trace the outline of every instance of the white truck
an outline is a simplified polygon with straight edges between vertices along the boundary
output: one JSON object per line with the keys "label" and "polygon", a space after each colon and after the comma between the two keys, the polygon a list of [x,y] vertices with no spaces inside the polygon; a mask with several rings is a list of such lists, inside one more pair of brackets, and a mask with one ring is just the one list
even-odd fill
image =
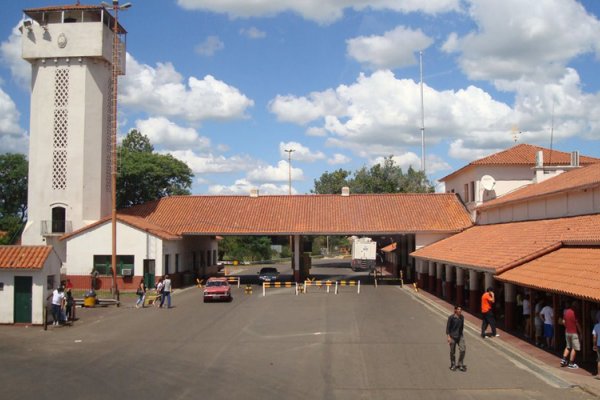
{"label": "white truck", "polygon": [[374,269],[376,265],[376,242],[372,241],[372,239],[367,237],[353,239],[352,245],[352,256],[351,267],[353,271],[370,271]]}

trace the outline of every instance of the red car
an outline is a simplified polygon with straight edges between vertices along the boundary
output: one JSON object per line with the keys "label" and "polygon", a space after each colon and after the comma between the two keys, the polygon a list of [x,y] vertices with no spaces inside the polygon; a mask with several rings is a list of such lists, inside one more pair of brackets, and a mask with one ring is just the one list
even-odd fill
{"label": "red car", "polygon": [[204,302],[211,300],[221,300],[232,301],[231,288],[226,278],[209,278],[204,288],[203,294],[203,298]]}

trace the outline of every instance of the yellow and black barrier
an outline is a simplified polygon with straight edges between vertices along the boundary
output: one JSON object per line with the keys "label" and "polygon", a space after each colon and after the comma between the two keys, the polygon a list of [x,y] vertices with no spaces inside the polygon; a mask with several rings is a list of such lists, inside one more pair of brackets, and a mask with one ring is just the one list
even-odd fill
{"label": "yellow and black barrier", "polygon": [[338,287],[343,286],[352,286],[357,287],[357,293],[360,294],[360,280],[349,280],[331,281],[329,280],[325,281],[309,280],[304,281],[304,293],[307,293],[307,287],[314,286],[321,287],[325,286],[327,289],[327,293],[331,292],[330,291],[330,287],[335,286],[335,294],[338,294]]}
{"label": "yellow and black barrier", "polygon": [[231,283],[235,283],[237,284],[237,288],[240,288],[240,277],[237,277],[230,276],[226,277],[228,282]]}
{"label": "yellow and black barrier", "polygon": [[295,288],[295,294],[298,295],[298,284],[295,282],[263,282],[263,296],[266,296],[266,288]]}

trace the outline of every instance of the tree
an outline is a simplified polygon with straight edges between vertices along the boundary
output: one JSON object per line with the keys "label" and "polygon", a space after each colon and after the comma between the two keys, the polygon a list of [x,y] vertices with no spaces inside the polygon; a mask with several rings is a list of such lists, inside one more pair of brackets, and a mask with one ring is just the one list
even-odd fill
{"label": "tree", "polygon": [[272,255],[271,246],[271,241],[270,237],[264,236],[226,236],[219,244],[219,249],[224,260],[242,260],[247,261],[270,260]]}
{"label": "tree", "polygon": [[0,230],[5,232],[0,238],[0,244],[11,244],[18,235],[22,228],[27,215],[27,196],[28,174],[28,162],[25,155],[8,153],[0,155]]}
{"label": "tree", "polygon": [[189,195],[193,176],[191,169],[183,162],[168,154],[158,154],[153,151],[153,147],[147,137],[137,130],[131,130],[118,148],[120,158],[119,173],[117,181],[117,208],[128,207],[172,195]]}
{"label": "tree", "polygon": [[356,171],[349,179],[351,173],[341,169],[332,173],[326,172],[317,180],[315,180],[315,186],[312,192],[320,194],[333,193],[340,193],[343,186],[348,186],[352,193],[420,193],[434,192],[433,188],[422,171],[416,171],[410,166],[406,174],[402,171],[401,167],[396,164],[391,156],[384,158],[383,163],[373,165],[370,169],[364,166]]}
{"label": "tree", "polygon": [[322,174],[320,178],[314,180],[314,189],[311,190],[312,193],[321,194],[337,194],[341,193],[342,188],[349,185],[348,178],[352,172],[341,169],[337,170],[332,172],[331,173],[327,171]]}

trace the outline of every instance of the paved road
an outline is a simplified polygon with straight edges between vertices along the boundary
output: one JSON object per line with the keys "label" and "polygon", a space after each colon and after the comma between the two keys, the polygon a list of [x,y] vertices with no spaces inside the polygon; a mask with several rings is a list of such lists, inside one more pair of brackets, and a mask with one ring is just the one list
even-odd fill
{"label": "paved road", "polygon": [[200,289],[192,288],[174,295],[174,309],[99,308],[79,311],[80,321],[73,327],[50,328],[45,332],[38,327],[0,327],[0,385],[3,399],[38,399],[51,398],[74,399],[345,399],[585,399],[590,397],[577,389],[556,387],[532,374],[525,368],[506,358],[486,342],[468,334],[467,373],[453,372],[448,369],[448,348],[444,336],[445,319],[399,288],[365,286],[358,296],[352,287],[343,288],[338,296],[321,291],[295,296],[290,289],[271,289],[264,298],[257,290],[252,296],[243,295],[241,289],[235,289],[233,303],[203,304]]}

